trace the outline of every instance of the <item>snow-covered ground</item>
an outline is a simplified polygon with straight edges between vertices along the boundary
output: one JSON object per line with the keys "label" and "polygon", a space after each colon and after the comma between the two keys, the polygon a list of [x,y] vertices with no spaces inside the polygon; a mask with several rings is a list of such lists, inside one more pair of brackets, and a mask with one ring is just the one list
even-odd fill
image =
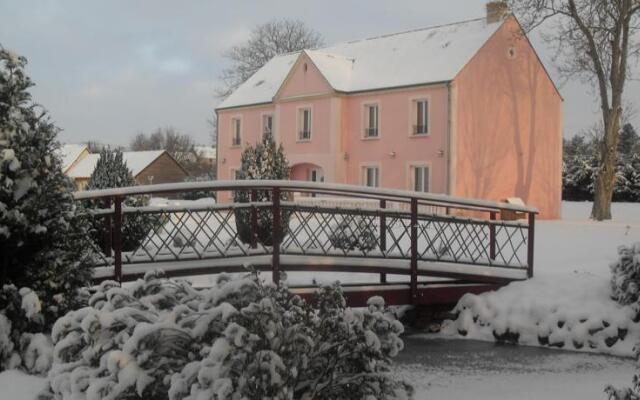
{"label": "snow-covered ground", "polygon": [[[617,246],[624,244],[629,244],[640,241],[640,204],[617,203],[613,205],[613,221],[595,222],[588,219],[591,203],[574,203],[564,202],[563,207],[563,219],[558,221],[540,221],[536,227],[535,256],[535,277],[529,281],[513,283],[498,291],[477,296],[469,296],[461,301],[458,307],[462,312],[456,323],[447,325],[444,332],[450,334],[465,333],[468,338],[484,340],[494,340],[494,333],[516,332],[520,334],[519,343],[537,345],[540,337],[563,348],[592,351],[629,356],[633,355],[633,346],[640,341],[640,325],[630,322],[632,311],[619,305],[610,299],[610,274],[609,264],[617,258]],[[611,346],[604,341],[613,341],[619,331],[623,337]]]}
{"label": "snow-covered ground", "polygon": [[636,366],[633,360],[607,356],[554,350],[545,348],[526,347],[494,344],[469,340],[450,340],[416,337],[405,338],[406,350],[398,357],[394,373],[412,383],[416,391],[415,400],[440,399],[465,399],[484,400],[507,399],[532,400],[546,399],[579,400],[605,400],[607,396],[603,392],[606,385],[611,384],[617,387],[628,387]]}
{"label": "snow-covered ground", "polygon": [[28,375],[22,372],[15,370],[11,370],[0,373],[0,400],[35,400],[40,393],[44,390],[46,383],[46,378]]}

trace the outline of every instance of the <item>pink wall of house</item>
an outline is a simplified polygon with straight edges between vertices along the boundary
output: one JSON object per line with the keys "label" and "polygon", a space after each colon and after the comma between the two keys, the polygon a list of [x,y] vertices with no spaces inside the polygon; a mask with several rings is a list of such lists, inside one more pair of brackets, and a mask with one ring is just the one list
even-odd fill
{"label": "pink wall of house", "polygon": [[[218,112],[218,160],[217,179],[221,180],[234,179],[229,170],[240,168],[240,163],[242,150],[249,144],[254,144],[260,140],[262,133],[262,115],[275,112],[275,107],[269,104],[268,106],[250,107],[228,110],[222,110]],[[241,118],[241,136],[242,142],[241,146],[236,147],[232,147],[232,118]]]}
{"label": "pink wall of house", "polygon": [[[381,187],[401,189],[411,189],[409,168],[416,164],[426,165],[430,167],[430,192],[446,193],[446,165],[447,103],[447,87],[442,85],[411,89],[382,91],[346,97],[344,136],[348,155],[347,168],[347,183],[362,184],[362,166],[376,163],[380,168]],[[413,135],[413,126],[416,121],[412,103],[417,99],[427,99],[429,103],[429,134],[424,136]],[[369,104],[377,104],[379,108],[379,138],[364,138],[364,120],[365,106]]]}
{"label": "pink wall of house", "polygon": [[499,200],[509,197],[521,197],[526,204],[539,208],[542,218],[559,218],[561,202],[562,144],[561,116],[562,100],[526,38],[520,35],[521,31],[516,20],[510,17],[455,79],[453,85],[454,104],[453,171],[452,176],[453,194],[467,197]]}

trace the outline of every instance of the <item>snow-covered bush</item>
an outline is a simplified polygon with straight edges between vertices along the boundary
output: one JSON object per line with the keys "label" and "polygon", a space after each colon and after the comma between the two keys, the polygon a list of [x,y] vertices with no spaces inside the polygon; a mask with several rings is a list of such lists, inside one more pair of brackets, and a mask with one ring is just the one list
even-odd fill
{"label": "snow-covered bush", "polygon": [[[78,222],[76,204],[72,196],[73,186],[62,170],[61,163],[56,154],[58,129],[51,121],[45,110],[33,102],[29,90],[34,85],[25,72],[26,60],[0,47],[0,285],[13,289],[0,290],[0,313],[10,324],[4,323],[4,329],[10,325],[14,350],[20,346],[18,340],[23,333],[39,333],[51,325],[56,318],[79,303],[78,289],[86,285],[90,277],[91,252],[82,240],[87,234],[86,227]],[[28,288],[32,291],[28,298],[39,298],[40,311],[30,316],[39,318],[38,323],[20,313],[13,312],[13,301],[22,298],[17,288]],[[0,363],[6,365],[6,358],[1,358]]]}
{"label": "snow-covered bush", "polygon": [[[122,152],[118,150],[103,149],[99,159],[86,187],[87,190],[104,189],[120,187],[135,186],[136,184],[131,172],[124,161]],[[122,251],[132,251],[138,248],[140,244],[159,223],[159,219],[156,215],[139,213],[125,213],[123,217],[122,230]],[[95,243],[99,246],[103,245],[105,235],[103,218],[93,218],[92,223],[92,236]],[[148,205],[149,199],[144,196],[129,196],[123,202],[124,207],[140,207]],[[106,206],[99,201],[87,200],[84,206],[88,208],[97,208]]]}
{"label": "snow-covered bush", "polygon": [[627,246],[623,245],[618,248],[618,259],[610,266],[612,274],[611,282],[612,298],[624,305],[638,302],[640,291],[640,242]]}
{"label": "snow-covered bush", "polygon": [[315,308],[293,295],[284,286],[264,285],[255,274],[233,280],[222,274],[212,289],[196,290],[187,283],[163,279],[160,273],[150,273],[127,289],[110,282],[103,283],[86,308],[71,312],[57,322],[52,333],[54,344],[54,364],[50,374],[50,397],[56,399],[220,399],[225,398],[264,399],[401,398],[411,392],[409,386],[395,380],[387,373],[391,359],[402,347],[402,326],[385,312],[383,301],[374,298],[368,309],[356,311],[345,308],[342,294],[337,286],[324,288],[318,297]]}
{"label": "snow-covered bush", "polygon": [[[246,180],[289,179],[289,167],[282,145],[277,146],[271,133],[265,133],[261,142],[253,146],[248,146],[243,152],[241,158],[241,168],[238,172],[237,179]],[[273,240],[273,217],[271,208],[259,208],[257,212],[256,238],[258,243],[270,246]],[[236,208],[234,212],[238,236],[243,243],[251,243],[251,212],[249,208]],[[234,191],[234,201],[238,203],[246,203],[251,201],[250,191]],[[281,214],[281,223],[283,238],[288,233],[289,227],[290,212],[283,210]],[[271,202],[272,191],[257,191],[256,202]],[[281,200],[286,200],[286,193],[281,193]]]}
{"label": "snow-covered bush", "polygon": [[455,319],[444,322],[442,330],[444,334],[460,336],[472,339],[527,345],[553,347],[570,350],[589,351],[628,356],[633,354],[633,349],[640,334],[640,326],[633,321],[638,312],[632,306],[623,306],[610,299],[610,290],[606,283],[595,281],[575,275],[567,286],[579,287],[580,290],[557,292],[557,277],[544,278],[540,277],[524,282],[514,282],[496,291],[488,292],[479,295],[467,294],[462,297],[454,309]]}
{"label": "snow-covered bush", "polygon": [[0,310],[0,370],[4,369],[21,368],[32,374],[42,375],[47,373],[51,365],[53,346],[49,338],[42,333],[37,333],[44,329],[45,323],[41,302],[36,293],[27,288],[18,289],[13,285],[4,285],[0,290],[0,303],[4,304],[4,309]]}
{"label": "snow-covered bush", "polygon": [[377,235],[375,231],[375,226],[372,226],[369,221],[363,218],[356,217],[352,219],[344,219],[334,226],[331,227],[331,233],[329,236],[329,241],[334,248],[345,250],[354,250],[369,251],[376,248],[378,245]]}

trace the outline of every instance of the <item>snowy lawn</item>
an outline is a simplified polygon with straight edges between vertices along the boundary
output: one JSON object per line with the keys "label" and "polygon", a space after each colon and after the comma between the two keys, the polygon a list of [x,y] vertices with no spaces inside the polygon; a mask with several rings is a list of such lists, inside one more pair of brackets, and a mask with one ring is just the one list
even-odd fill
{"label": "snowy lawn", "polygon": [[463,334],[468,338],[484,340],[495,340],[496,333],[507,338],[518,332],[518,343],[531,345],[548,344],[568,349],[593,351],[628,356],[633,356],[632,348],[640,339],[640,325],[629,320],[632,313],[629,307],[622,307],[610,299],[610,274],[609,264],[617,258],[616,248],[620,245],[640,241],[640,204],[617,203],[613,205],[614,220],[606,222],[594,222],[588,219],[591,203],[578,203],[564,202],[563,207],[563,219],[559,221],[540,221],[536,227],[535,258],[535,277],[529,281],[513,283],[498,291],[477,296],[466,296],[457,307],[462,311],[457,321],[445,327],[445,333],[451,335]]}

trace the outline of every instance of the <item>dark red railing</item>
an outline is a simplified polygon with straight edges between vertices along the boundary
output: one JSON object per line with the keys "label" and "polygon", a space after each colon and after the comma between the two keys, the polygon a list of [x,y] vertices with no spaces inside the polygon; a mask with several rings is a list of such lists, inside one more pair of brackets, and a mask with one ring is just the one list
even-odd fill
{"label": "dark red railing", "polygon": [[[151,268],[162,267],[170,277],[243,270],[248,263],[258,269],[272,272],[274,281],[279,281],[282,270],[307,270],[379,273],[381,285],[388,284],[387,274],[409,276],[411,298],[418,296],[419,277],[427,276],[452,279],[458,282],[505,282],[533,276],[534,231],[536,210],[529,207],[434,194],[346,185],[293,181],[213,181],[140,186],[74,193],[76,200],[94,205],[83,217],[98,230],[87,243],[96,250],[96,278],[122,281],[136,278]],[[193,191],[215,193],[220,200],[233,191],[247,193],[247,202],[206,204],[190,202],[159,207],[131,207],[126,205],[128,200],[137,196],[170,196]],[[126,225],[137,218],[146,221],[149,227],[125,252]],[[251,237],[246,244],[240,239],[235,216],[247,212]],[[266,244],[258,238],[258,231],[265,216],[271,221],[271,243]],[[344,197],[363,202],[361,207],[331,205],[329,199]],[[504,220],[504,216],[525,216],[520,221]]]}

